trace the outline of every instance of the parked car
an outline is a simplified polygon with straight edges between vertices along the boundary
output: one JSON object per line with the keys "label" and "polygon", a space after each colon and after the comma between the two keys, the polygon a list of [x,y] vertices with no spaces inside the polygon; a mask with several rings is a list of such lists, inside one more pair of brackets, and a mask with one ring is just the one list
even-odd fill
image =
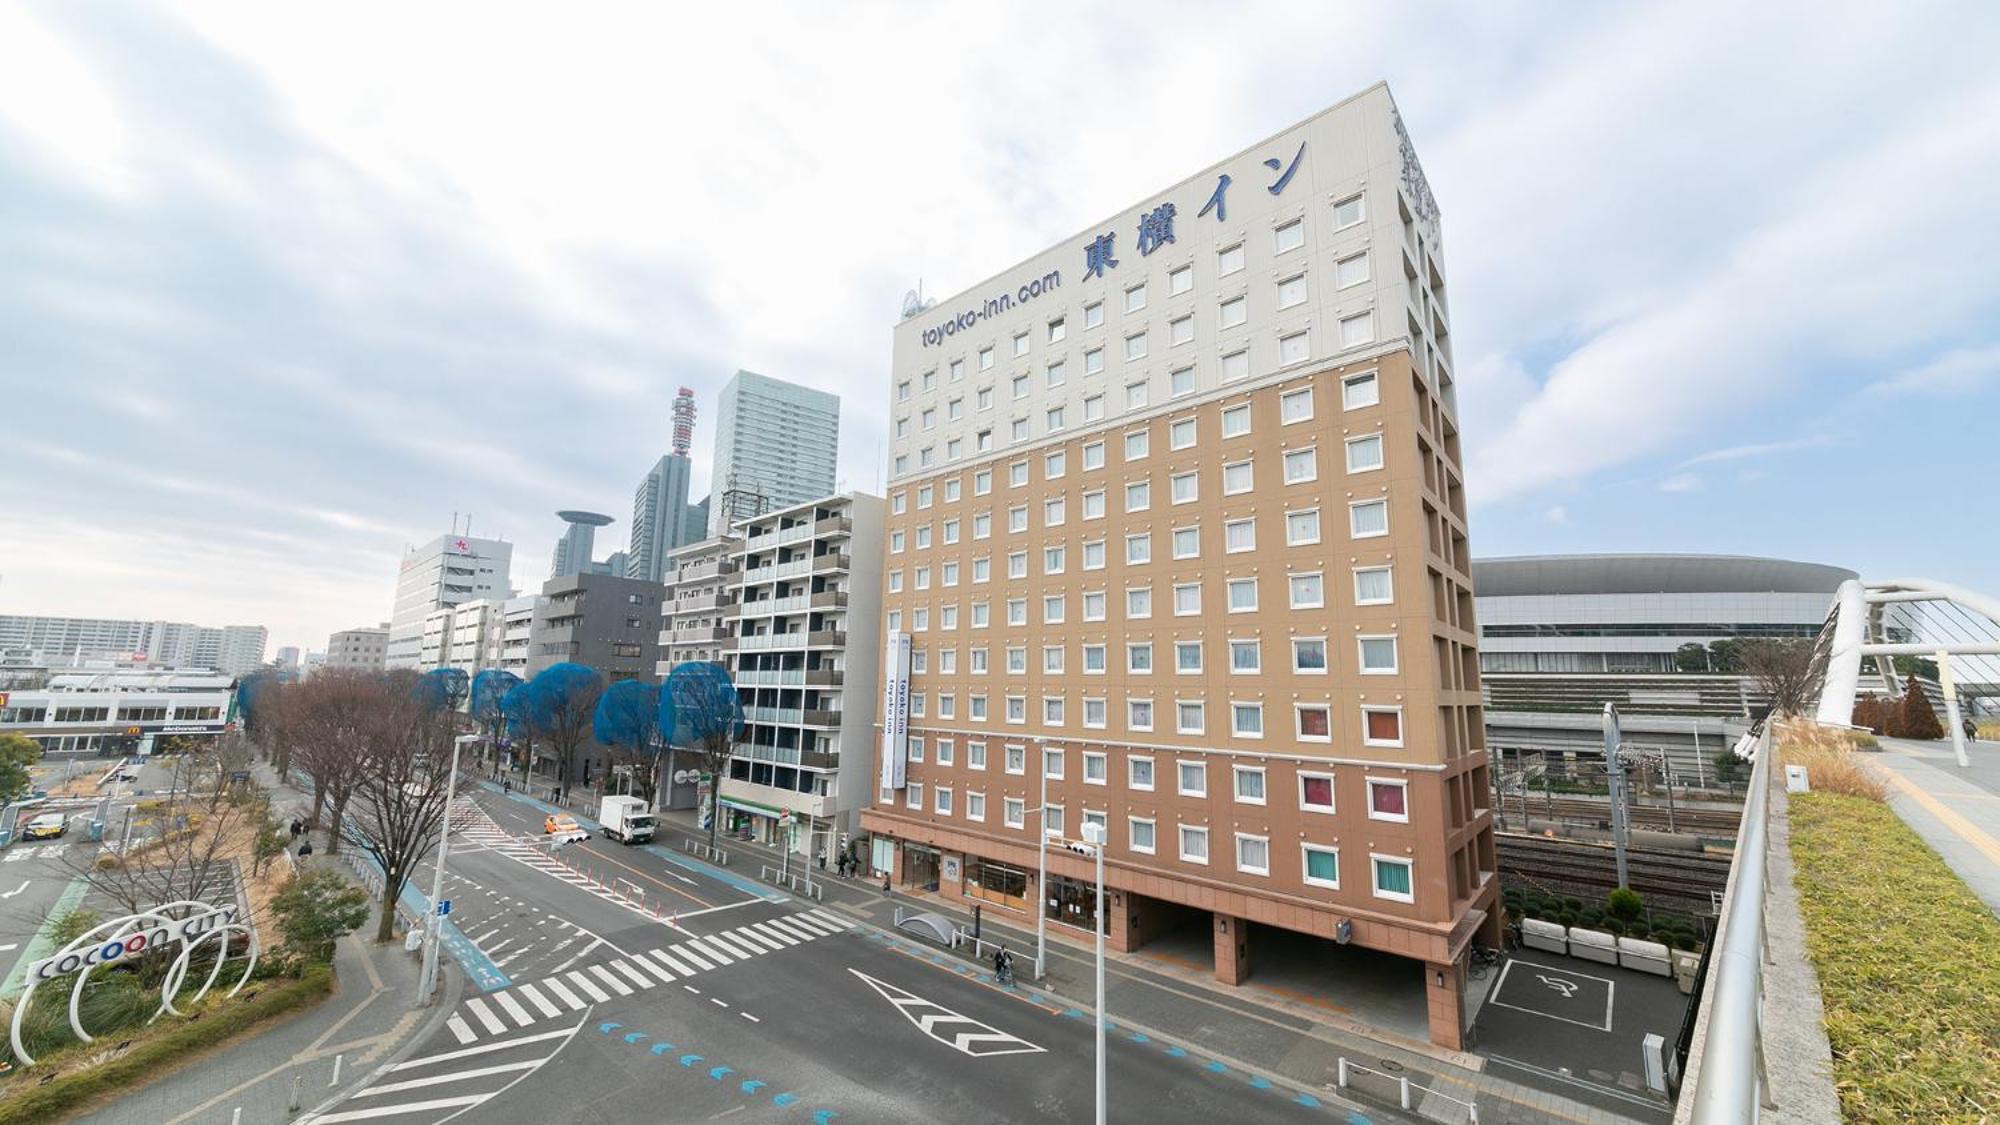
{"label": "parked car", "polygon": [[62,813],[46,813],[37,816],[29,821],[22,833],[22,839],[26,840],[62,837],[66,831],[67,819]]}

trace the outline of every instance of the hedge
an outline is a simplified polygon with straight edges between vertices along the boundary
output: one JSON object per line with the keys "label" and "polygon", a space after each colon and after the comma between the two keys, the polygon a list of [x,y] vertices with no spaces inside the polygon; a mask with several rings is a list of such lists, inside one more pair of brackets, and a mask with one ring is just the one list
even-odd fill
{"label": "hedge", "polygon": [[1857,797],[1812,792],[1791,797],[1791,843],[1809,954],[1819,977],[1838,1093],[1848,1122],[1968,1122],[2000,1119],[2000,921],[1889,807]]}
{"label": "hedge", "polygon": [[203,1008],[199,1019],[168,1019],[134,1038],[133,1047],[100,1065],[59,1073],[52,1081],[40,1082],[36,1068],[18,1068],[0,1084],[0,1125],[28,1125],[56,1120],[93,1100],[144,1084],[191,1060],[197,1054],[220,1045],[259,1024],[319,1002],[333,989],[332,967],[317,964],[291,983],[262,985],[253,999],[216,1002]]}

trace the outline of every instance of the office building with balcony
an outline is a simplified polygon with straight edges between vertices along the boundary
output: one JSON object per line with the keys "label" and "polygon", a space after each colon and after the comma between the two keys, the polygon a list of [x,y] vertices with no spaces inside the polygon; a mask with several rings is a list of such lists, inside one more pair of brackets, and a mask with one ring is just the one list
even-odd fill
{"label": "office building with balcony", "polygon": [[549,579],[544,585],[532,618],[527,671],[522,674],[526,679],[556,663],[575,662],[598,670],[608,683],[626,679],[654,680],[659,650],[658,639],[662,586],[620,575],[578,573]]}
{"label": "office building with balcony", "polygon": [[741,523],[733,633],[724,642],[747,723],[719,793],[725,827],[748,831],[764,842],[781,842],[780,817],[793,814],[795,849],[808,856],[842,845],[857,830],[856,817],[871,793],[880,650],[884,501],[879,497],[850,492],[776,510]]}
{"label": "office building with balcony", "polygon": [[660,661],[656,672],[663,681],[677,665],[688,662],[708,662],[728,666],[728,644],[736,629],[736,602],[740,581],[742,540],[735,536],[718,536],[685,545],[671,552],[666,559],[667,582],[661,605]]}
{"label": "office building with balcony", "polygon": [[[1043,908],[1057,929],[1130,951],[1156,941],[1207,958],[1221,982],[1243,982],[1263,950],[1311,948],[1316,962],[1362,947],[1369,975],[1387,972],[1435,1044],[1463,1046],[1469,945],[1498,945],[1500,918],[1441,232],[1431,192],[1387,87],[1378,84],[901,323],[894,331],[884,624],[893,646],[907,642],[907,677],[887,663],[879,787],[863,818],[875,867],[903,884],[1027,919]],[[1105,917],[1096,917],[1092,862],[1052,849],[1046,886],[1033,885],[1043,832],[1076,842],[1091,822],[1107,832]]]}
{"label": "office building with balcony", "polygon": [[491,637],[484,666],[506,670],[524,679],[529,675],[528,669],[531,662],[533,618],[542,598],[531,594],[508,598],[500,603],[498,631]]}

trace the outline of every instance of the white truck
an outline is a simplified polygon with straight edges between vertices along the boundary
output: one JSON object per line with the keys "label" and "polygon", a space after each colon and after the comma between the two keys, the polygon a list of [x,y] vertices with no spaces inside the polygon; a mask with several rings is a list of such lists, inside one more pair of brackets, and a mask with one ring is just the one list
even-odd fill
{"label": "white truck", "polygon": [[655,834],[656,818],[641,798],[630,796],[607,796],[603,798],[598,819],[606,836],[628,844],[642,843],[651,840]]}

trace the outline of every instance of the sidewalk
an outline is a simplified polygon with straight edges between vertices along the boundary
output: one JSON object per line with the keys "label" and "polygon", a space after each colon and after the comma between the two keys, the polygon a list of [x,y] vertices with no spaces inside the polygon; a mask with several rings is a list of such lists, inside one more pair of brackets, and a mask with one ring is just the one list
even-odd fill
{"label": "sidewalk", "polygon": [[[1221,985],[1206,974],[1137,954],[1107,953],[1106,1018],[1118,1028],[1186,1043],[1314,1090],[1334,1089],[1339,1059],[1406,1074],[1417,1084],[1463,1100],[1477,1100],[1481,1124],[1566,1122],[1605,1125],[1633,1120],[1626,1115],[1484,1074],[1484,1059],[1374,1029],[1305,1004]],[[930,953],[941,948],[894,929],[895,908],[908,905],[939,913],[970,927],[970,915],[961,907],[928,894],[881,893],[879,881],[842,878],[815,865],[812,877],[823,886],[824,901]],[[1046,992],[1048,1004],[1086,1017],[1094,1001],[1094,950],[1086,938],[1049,926],[1047,979],[1027,993]],[[993,912],[983,912],[982,937],[1005,942],[1017,955],[1017,971],[1032,972],[1033,926],[1012,918],[996,923]],[[747,870],[752,860],[777,864],[777,849],[725,837],[718,844],[742,856],[733,867]],[[706,842],[692,812],[661,813],[662,829]],[[1464,1110],[1434,1098],[1431,1105],[1417,1104],[1425,1120],[1464,1121]],[[970,949],[951,954],[970,960]]]}
{"label": "sidewalk", "polygon": [[1958,767],[1950,741],[1924,742],[1882,738],[1879,762],[1891,786],[1890,806],[1916,831],[1996,914],[2000,914],[2000,746],[1990,741],[1968,743],[1969,767]]}

